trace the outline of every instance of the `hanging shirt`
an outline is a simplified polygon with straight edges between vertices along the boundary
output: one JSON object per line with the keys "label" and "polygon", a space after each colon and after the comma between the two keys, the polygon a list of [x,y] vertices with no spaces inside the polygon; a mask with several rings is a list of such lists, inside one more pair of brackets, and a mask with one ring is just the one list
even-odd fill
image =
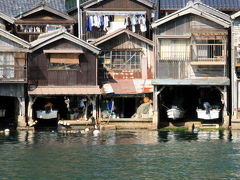
{"label": "hanging shirt", "polygon": [[108,16],[104,16],[104,25],[103,30],[105,31],[109,30],[107,28],[109,25],[109,17]]}
{"label": "hanging shirt", "polygon": [[103,28],[104,26],[104,16],[100,16],[100,27]]}
{"label": "hanging shirt", "polygon": [[93,16],[89,16],[88,21],[88,27],[89,31],[92,31],[93,23]]}
{"label": "hanging shirt", "polygon": [[126,27],[130,25],[131,25],[131,20],[129,16],[128,15],[125,19],[124,24]]}
{"label": "hanging shirt", "polygon": [[146,32],[147,31],[146,22],[146,18],[144,16],[140,16],[139,18],[140,28],[141,32]]}
{"label": "hanging shirt", "polygon": [[131,20],[131,24],[132,26],[137,24],[137,19],[135,15],[133,16],[132,16]]}

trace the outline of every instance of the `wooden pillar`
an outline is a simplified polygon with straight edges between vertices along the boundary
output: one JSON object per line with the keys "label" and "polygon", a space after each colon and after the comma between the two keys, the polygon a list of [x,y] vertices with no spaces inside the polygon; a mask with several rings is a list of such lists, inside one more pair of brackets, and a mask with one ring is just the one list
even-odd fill
{"label": "wooden pillar", "polygon": [[92,98],[89,96],[87,96],[89,103],[87,101],[87,105],[86,106],[84,118],[87,120],[87,115],[88,107],[91,103],[93,108],[92,114],[92,118],[93,117],[95,121],[97,119],[97,115],[96,104],[96,97],[95,94]]}
{"label": "wooden pillar", "polygon": [[37,98],[38,97],[34,97],[34,98],[31,96],[29,96],[28,109],[27,108],[28,118],[28,123],[27,121],[28,125],[30,125],[31,126],[35,124],[33,118],[33,107],[32,107]]}
{"label": "wooden pillar", "polygon": [[224,86],[223,94],[224,100],[224,105],[223,120],[223,127],[228,128],[230,123],[229,124],[230,118],[228,112],[228,105],[227,92],[227,88],[228,87]]}
{"label": "wooden pillar", "polygon": [[221,99],[223,106],[222,114],[223,122],[222,126],[225,128],[228,128],[230,123],[229,124],[230,120],[230,119],[228,111],[227,91],[227,87],[225,85],[222,90],[220,87],[217,87],[217,88],[221,93]]}
{"label": "wooden pillar", "polygon": [[159,123],[159,116],[158,112],[159,114],[158,109],[158,93],[157,86],[154,85],[153,98],[153,124],[154,128],[156,128],[157,130]]}
{"label": "wooden pillar", "polygon": [[159,126],[160,121],[159,116],[159,106],[158,108],[159,102],[158,103],[159,96],[158,98],[159,94],[166,88],[164,86],[160,88],[160,89],[159,91],[157,85],[154,85],[153,98],[153,124],[155,128],[158,128]]}
{"label": "wooden pillar", "polygon": [[97,119],[97,115],[96,104],[96,96],[94,95],[92,100],[91,101],[93,108],[93,112],[92,113],[95,120]]}
{"label": "wooden pillar", "polygon": [[18,99],[19,106],[17,107],[19,107],[18,110],[18,115],[17,119],[18,123],[17,122],[18,126],[18,127],[22,127],[26,126],[26,122],[25,109],[25,98],[21,97],[16,98]]}

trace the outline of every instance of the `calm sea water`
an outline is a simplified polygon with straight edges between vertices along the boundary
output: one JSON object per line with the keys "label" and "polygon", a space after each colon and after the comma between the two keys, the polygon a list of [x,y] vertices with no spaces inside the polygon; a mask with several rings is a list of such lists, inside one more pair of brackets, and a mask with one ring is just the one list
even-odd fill
{"label": "calm sea water", "polygon": [[148,131],[111,131],[101,132],[100,136],[94,137],[91,132],[84,135],[76,133],[44,132],[11,132],[9,136],[0,133],[0,180],[50,180],[115,179],[123,180],[128,179],[231,179],[240,179],[240,131],[201,131],[197,133],[187,132],[170,132]]}

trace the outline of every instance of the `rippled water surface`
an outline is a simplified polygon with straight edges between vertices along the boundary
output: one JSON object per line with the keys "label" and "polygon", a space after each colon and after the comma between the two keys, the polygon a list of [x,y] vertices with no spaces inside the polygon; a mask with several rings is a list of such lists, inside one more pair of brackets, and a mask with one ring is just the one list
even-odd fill
{"label": "rippled water surface", "polygon": [[104,179],[118,179],[122,180],[129,179],[240,179],[240,131],[201,131],[197,133],[187,132],[169,132],[147,131],[105,131],[95,138],[91,132],[84,135],[77,133],[43,132],[23,132],[11,132],[9,136],[0,133],[0,180],[16,180],[20,179],[25,180],[53,180]]}

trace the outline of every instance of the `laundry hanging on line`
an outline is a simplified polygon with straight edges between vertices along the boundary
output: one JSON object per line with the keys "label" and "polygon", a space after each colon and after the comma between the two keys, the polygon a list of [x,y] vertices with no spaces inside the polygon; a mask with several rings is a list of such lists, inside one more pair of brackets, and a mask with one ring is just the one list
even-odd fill
{"label": "laundry hanging on line", "polygon": [[[110,26],[110,22],[114,22],[114,16],[112,15],[91,15],[86,17],[86,30],[89,31],[93,31],[93,27],[99,28],[100,29],[107,32]],[[134,32],[136,32],[136,25],[140,25],[140,30],[141,32],[145,32],[147,31],[146,22],[146,17],[143,15],[134,15],[132,16],[128,16],[125,18],[123,23],[124,23],[125,28],[133,29],[131,30]]]}

